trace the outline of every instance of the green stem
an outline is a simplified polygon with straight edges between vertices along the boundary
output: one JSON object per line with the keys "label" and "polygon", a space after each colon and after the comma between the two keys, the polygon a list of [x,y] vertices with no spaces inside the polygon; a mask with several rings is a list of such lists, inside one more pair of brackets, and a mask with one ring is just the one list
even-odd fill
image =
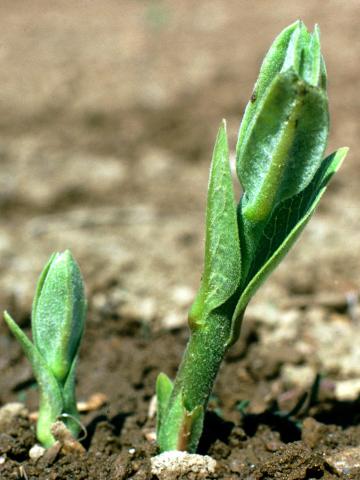
{"label": "green stem", "polygon": [[212,313],[206,320],[204,326],[192,332],[181,364],[174,385],[174,394],[181,389],[183,396],[185,405],[188,410],[192,410],[199,405],[206,406],[209,397],[219,368],[226,351],[226,343],[228,339],[230,330],[230,323],[228,318],[223,315],[216,313]]}
{"label": "green stem", "polygon": [[167,410],[161,423],[158,435],[158,441],[161,451],[176,450],[186,450],[192,452],[196,450],[202,430],[204,415],[216,376],[227,349],[226,345],[230,335],[231,325],[231,316],[228,309],[223,307],[210,313],[201,325],[193,329],[182,361],[174,383],[174,387],[169,401]]}
{"label": "green stem", "polygon": [[48,396],[47,392],[41,391],[40,389],[40,400],[39,405],[38,418],[36,428],[37,438],[45,448],[49,448],[54,444],[55,440],[51,432],[51,428],[54,423],[58,420],[61,413],[61,403],[56,410],[54,406]]}

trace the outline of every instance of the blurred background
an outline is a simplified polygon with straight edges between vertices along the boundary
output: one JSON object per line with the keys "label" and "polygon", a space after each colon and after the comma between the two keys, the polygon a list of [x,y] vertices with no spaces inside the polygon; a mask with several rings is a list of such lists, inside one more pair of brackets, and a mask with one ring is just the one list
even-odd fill
{"label": "blurred background", "polygon": [[217,128],[222,118],[227,118],[232,151],[243,111],[252,91],[261,61],[274,37],[286,26],[300,17],[311,30],[315,22],[321,25],[323,51],[328,69],[332,126],[328,151],[348,144],[351,152],[298,245],[258,295],[257,305],[278,304],[293,295],[316,294],[345,295],[359,289],[360,199],[358,155],[360,99],[359,95],[360,3],[354,0],[295,1],[253,0],[211,0],[151,1],[129,0],[33,1],[1,0],[0,7],[0,307],[9,309],[20,322],[28,319],[36,278],[52,251],[70,248],[78,260],[84,273],[92,309],[121,308],[134,315],[169,326],[181,325],[186,319],[186,312],[198,285],[202,266],[204,213],[209,163]]}

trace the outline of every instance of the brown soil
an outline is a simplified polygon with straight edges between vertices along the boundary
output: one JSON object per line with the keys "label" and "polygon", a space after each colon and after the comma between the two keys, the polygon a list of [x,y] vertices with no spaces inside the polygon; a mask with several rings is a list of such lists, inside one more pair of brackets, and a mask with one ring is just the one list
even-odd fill
{"label": "brown soil", "polygon": [[[149,403],[152,396],[157,373],[165,368],[168,375],[174,375],[186,338],[186,330],[152,332],[146,329],[140,320],[131,320],[115,315],[104,315],[101,320],[104,326],[99,334],[98,322],[90,319],[79,371],[79,389],[83,392],[101,391],[107,395],[109,403],[97,411],[82,417],[89,434],[83,443],[87,450],[86,454],[65,454],[51,455],[36,461],[29,459],[29,448],[35,443],[34,426],[27,417],[20,416],[10,421],[3,422],[0,438],[0,453],[7,459],[1,468],[1,479],[21,478],[26,474],[28,479],[151,479],[150,457],[156,453],[156,446],[148,437],[154,429],[154,418],[149,418]],[[334,470],[330,456],[346,447],[357,447],[360,439],[360,427],[357,423],[360,408],[356,402],[346,404],[332,400],[325,384],[321,386],[319,396],[306,414],[285,418],[270,391],[282,362],[292,363],[294,359],[289,349],[278,352],[276,361],[266,369],[254,370],[253,354],[257,345],[255,324],[250,321],[246,333],[247,341],[228,357],[213,395],[199,452],[209,454],[218,461],[218,470],[212,478],[279,479],[342,478]],[[239,401],[251,398],[253,403],[248,412],[239,412]],[[23,391],[34,380],[30,377],[25,388],[24,383],[12,387],[12,391]],[[360,469],[353,470],[346,478],[359,478]],[[293,404],[300,396],[294,393]]]}
{"label": "brown soil", "polygon": [[[204,209],[208,168],[214,137],[221,118],[227,117],[232,145],[262,57],[276,32],[300,16],[309,27],[318,21],[329,72],[332,121],[330,148],[349,145],[352,151],[297,246],[251,303],[239,343],[230,351],[220,373],[211,401],[199,453],[207,453],[219,462],[215,479],[360,479],[360,360],[359,308],[357,300],[360,275],[358,255],[359,235],[358,140],[358,83],[359,5],[356,1],[304,2],[252,1],[157,1],[109,0],[85,2],[37,0],[26,6],[21,0],[3,1],[0,6],[0,169],[0,200],[2,224],[0,231],[0,302],[28,332],[32,296],[37,276],[52,251],[71,248],[84,273],[89,301],[88,321],[78,369],[78,399],[85,400],[97,392],[107,395],[106,406],[81,416],[89,434],[83,442],[87,453],[48,455],[36,462],[29,459],[29,450],[35,444],[34,425],[26,415],[3,421],[0,426],[0,479],[150,479],[150,459],[157,451],[151,440],[155,420],[149,413],[156,375],[163,370],[173,378],[187,338],[186,313],[196,291],[202,267]],[[0,321],[0,406],[16,401],[24,402],[30,411],[37,409],[37,396],[31,369],[4,324]],[[299,413],[286,415],[306,393],[307,397]],[[322,374],[317,393],[309,399],[317,373]]]}

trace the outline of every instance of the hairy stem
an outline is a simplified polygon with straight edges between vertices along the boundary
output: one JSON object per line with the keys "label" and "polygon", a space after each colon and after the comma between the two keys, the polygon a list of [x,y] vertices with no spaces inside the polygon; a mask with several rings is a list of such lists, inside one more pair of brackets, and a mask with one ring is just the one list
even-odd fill
{"label": "hairy stem", "polygon": [[169,402],[167,411],[160,427],[158,442],[162,451],[173,450],[180,450],[195,451],[202,431],[204,414],[216,376],[227,349],[226,345],[229,338],[231,327],[229,309],[223,307],[210,313],[201,325],[193,329],[174,383],[174,387]]}

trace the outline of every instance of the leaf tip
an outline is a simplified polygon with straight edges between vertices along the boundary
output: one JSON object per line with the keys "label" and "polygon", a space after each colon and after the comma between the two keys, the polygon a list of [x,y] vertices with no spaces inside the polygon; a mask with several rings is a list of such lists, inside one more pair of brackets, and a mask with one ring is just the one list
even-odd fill
{"label": "leaf tip", "polygon": [[338,169],[339,169],[347,155],[349,151],[349,147],[341,147],[335,152],[334,165],[333,169],[335,173]]}
{"label": "leaf tip", "polygon": [[3,317],[9,328],[11,329],[12,324],[15,323],[11,316],[6,309],[5,311],[4,309],[3,316]]}

